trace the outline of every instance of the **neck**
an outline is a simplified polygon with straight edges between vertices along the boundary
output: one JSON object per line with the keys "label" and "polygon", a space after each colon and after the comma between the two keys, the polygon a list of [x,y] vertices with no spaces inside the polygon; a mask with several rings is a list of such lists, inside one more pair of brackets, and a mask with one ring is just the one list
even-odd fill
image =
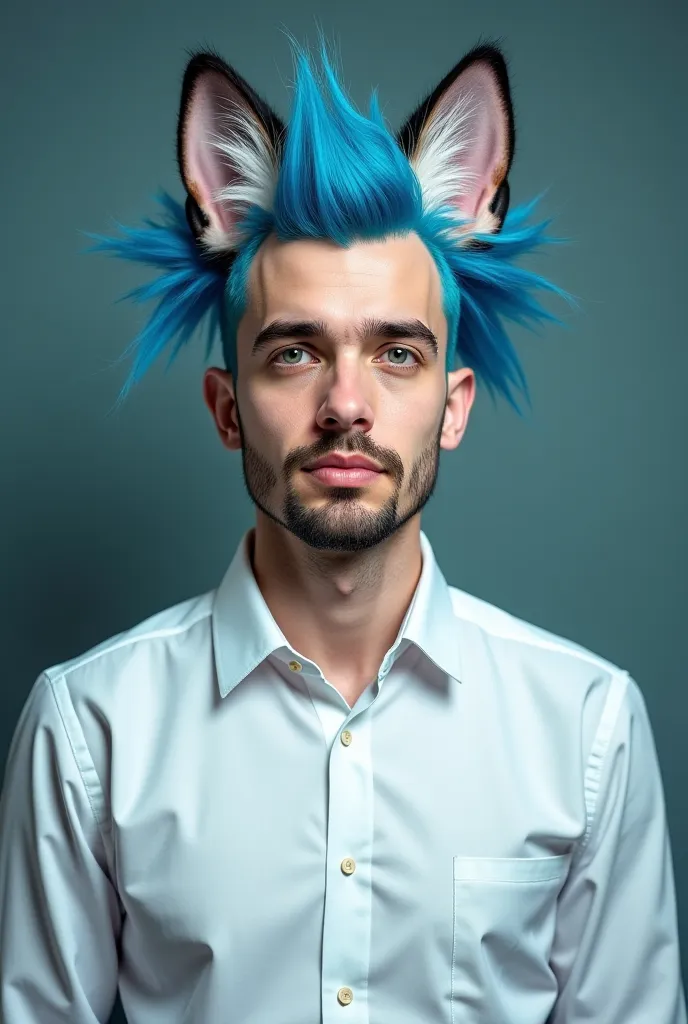
{"label": "neck", "polygon": [[273,617],[291,645],[303,655],[316,663],[331,684],[353,696],[376,678],[382,660],[395,639],[420,577],[422,562],[420,543],[420,514],[411,518],[384,542],[371,549],[345,553],[314,550],[258,510],[251,548],[251,560],[256,581]]}

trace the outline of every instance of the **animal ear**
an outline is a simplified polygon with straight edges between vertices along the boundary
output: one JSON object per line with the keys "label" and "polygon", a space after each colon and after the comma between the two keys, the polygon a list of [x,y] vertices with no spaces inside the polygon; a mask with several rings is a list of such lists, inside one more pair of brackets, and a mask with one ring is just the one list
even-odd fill
{"label": "animal ear", "polygon": [[233,251],[241,241],[238,224],[250,203],[271,210],[285,128],[282,121],[235,70],[214,53],[200,52],[191,57],[184,75],[178,121],[177,154],[180,173],[187,192],[186,213],[189,224],[198,242],[208,254],[217,255]]}
{"label": "animal ear", "polygon": [[512,162],[515,138],[512,107],[506,64],[502,53],[495,46],[483,45],[472,49],[443,79],[411,115],[397,134],[397,140],[408,157],[422,188],[424,209],[431,209],[446,205],[453,206],[468,223],[457,232],[467,243],[475,233],[495,233],[500,230],[509,205],[509,190],[507,175]]}

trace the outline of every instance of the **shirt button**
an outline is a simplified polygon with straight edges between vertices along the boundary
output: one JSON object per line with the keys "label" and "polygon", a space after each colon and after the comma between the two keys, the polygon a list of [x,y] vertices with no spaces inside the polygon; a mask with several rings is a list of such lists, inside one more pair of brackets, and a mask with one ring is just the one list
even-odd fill
{"label": "shirt button", "polygon": [[353,999],[353,994],[352,990],[348,987],[341,987],[337,993],[337,999],[341,1005],[346,1005],[350,1004]]}
{"label": "shirt button", "polygon": [[356,865],[354,858],[346,857],[341,862],[341,869],[343,873],[347,875],[351,875],[355,871]]}
{"label": "shirt button", "polygon": [[302,664],[295,660],[293,660],[288,663],[291,670],[295,672],[299,672],[302,668]]}
{"label": "shirt button", "polygon": [[343,730],[340,736],[341,743],[345,746],[347,746],[351,744],[353,738],[352,733],[348,730]]}

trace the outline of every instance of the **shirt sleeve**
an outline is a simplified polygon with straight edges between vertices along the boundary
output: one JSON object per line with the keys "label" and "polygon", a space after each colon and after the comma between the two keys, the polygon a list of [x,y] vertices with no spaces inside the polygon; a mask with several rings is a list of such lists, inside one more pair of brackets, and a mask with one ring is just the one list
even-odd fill
{"label": "shirt sleeve", "polygon": [[98,790],[92,763],[63,679],[59,686],[43,672],[36,680],[23,707],[9,748],[0,806],[0,1024],[94,1024],[108,1021],[116,997],[118,968],[117,941],[121,920],[116,892],[108,874],[102,837],[94,808],[98,808]]}
{"label": "shirt sleeve", "polygon": [[645,701],[637,683],[625,672],[607,699],[607,707],[588,764],[585,787],[593,822],[572,862],[571,871],[559,898],[556,930],[550,961],[559,985],[558,998],[546,1024],[583,1024],[594,1020],[608,1024],[686,1024],[686,1006],[681,973],[673,867],[660,768]]}

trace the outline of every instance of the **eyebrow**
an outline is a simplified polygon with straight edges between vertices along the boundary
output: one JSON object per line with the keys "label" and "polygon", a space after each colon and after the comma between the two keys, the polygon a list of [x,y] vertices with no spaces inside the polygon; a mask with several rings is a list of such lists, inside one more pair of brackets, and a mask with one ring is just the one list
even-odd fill
{"label": "eyebrow", "polygon": [[[364,318],[360,326],[355,329],[360,342],[376,337],[392,339],[404,338],[418,341],[431,351],[433,357],[438,355],[438,342],[434,333],[418,319],[388,320],[377,318]],[[305,339],[317,337],[332,337],[324,320],[294,320],[276,319],[268,324],[257,335],[252,346],[252,356],[273,341],[283,339]]]}

